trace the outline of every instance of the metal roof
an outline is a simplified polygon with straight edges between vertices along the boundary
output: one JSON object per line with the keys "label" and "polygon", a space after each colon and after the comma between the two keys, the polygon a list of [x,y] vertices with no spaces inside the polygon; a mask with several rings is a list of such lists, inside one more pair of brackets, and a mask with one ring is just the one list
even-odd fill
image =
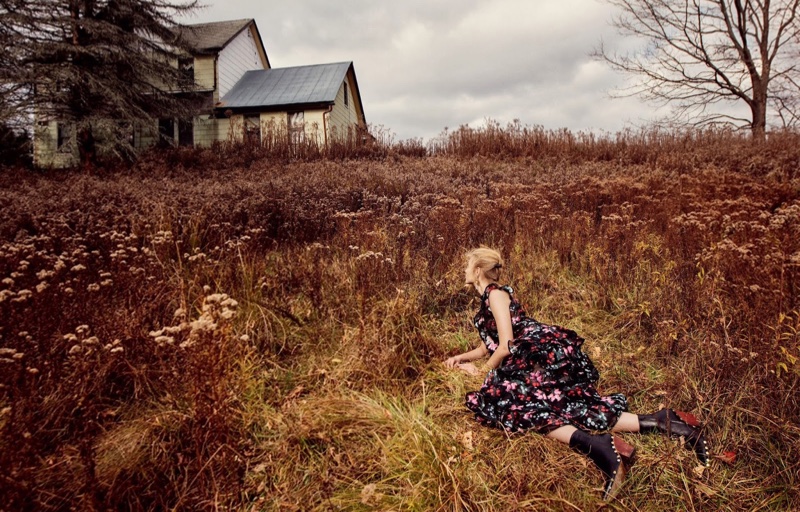
{"label": "metal roof", "polygon": [[209,52],[220,50],[251,23],[255,20],[252,19],[235,20],[188,25],[181,25],[175,29],[176,34],[191,48],[195,51],[200,53]]}
{"label": "metal roof", "polygon": [[308,104],[332,104],[335,100],[340,87],[348,71],[352,66],[352,62],[335,63],[248,71],[221,100],[217,107],[226,108],[263,107]]}

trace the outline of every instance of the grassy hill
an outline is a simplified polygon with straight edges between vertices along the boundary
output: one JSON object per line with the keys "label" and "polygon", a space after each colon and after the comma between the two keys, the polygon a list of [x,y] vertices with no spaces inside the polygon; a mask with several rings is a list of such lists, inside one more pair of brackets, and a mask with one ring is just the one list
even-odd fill
{"label": "grassy hill", "polygon": [[665,406],[692,411],[706,423],[714,460],[706,471],[674,440],[625,434],[640,454],[611,510],[800,510],[800,339],[800,144],[788,135],[758,146],[731,135],[662,138],[633,134],[610,139],[489,127],[485,132],[462,130],[438,141],[431,156],[409,157],[402,151],[385,151],[351,159],[281,160],[239,148],[152,155],[132,168],[100,173],[4,171],[0,176],[0,497],[3,510],[513,510],[595,510],[602,504],[600,472],[564,446],[533,434],[510,434],[481,427],[462,405],[464,392],[479,388],[481,379],[443,368],[443,359],[480,342],[470,323],[478,301],[463,285],[463,254],[475,245],[491,245],[506,254],[507,277],[534,318],[578,330],[601,373],[600,391],[626,393],[633,412],[644,413]]}

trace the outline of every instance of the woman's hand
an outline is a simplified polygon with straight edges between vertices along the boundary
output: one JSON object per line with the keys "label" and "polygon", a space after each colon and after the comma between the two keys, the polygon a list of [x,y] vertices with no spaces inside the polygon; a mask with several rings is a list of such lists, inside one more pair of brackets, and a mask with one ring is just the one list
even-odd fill
{"label": "woman's hand", "polygon": [[471,375],[480,375],[481,371],[472,363],[461,363],[457,364],[457,368],[461,370],[466,372]]}
{"label": "woman's hand", "polygon": [[444,361],[444,365],[448,368],[454,368],[461,364],[461,356],[453,356]]}

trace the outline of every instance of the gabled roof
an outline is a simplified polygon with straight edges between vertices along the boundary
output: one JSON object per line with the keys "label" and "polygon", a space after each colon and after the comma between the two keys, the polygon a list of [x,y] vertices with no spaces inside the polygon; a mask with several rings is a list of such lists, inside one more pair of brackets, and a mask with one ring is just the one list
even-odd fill
{"label": "gabled roof", "polygon": [[210,53],[221,50],[235,37],[252,23],[254,23],[254,19],[242,19],[238,20],[205,23],[190,25],[182,25],[176,28],[176,33],[190,48],[199,53]]}
{"label": "gabled roof", "polygon": [[[333,104],[340,88],[349,70],[353,68],[353,62],[336,63],[247,71],[244,75],[221,100],[217,107],[224,108],[268,107],[310,104]],[[357,95],[360,103],[360,96],[356,87],[352,94]]]}

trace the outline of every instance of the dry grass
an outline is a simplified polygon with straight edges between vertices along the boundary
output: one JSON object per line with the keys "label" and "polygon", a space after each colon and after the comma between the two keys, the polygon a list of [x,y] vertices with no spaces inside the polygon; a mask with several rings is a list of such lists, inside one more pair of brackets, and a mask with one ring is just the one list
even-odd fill
{"label": "dry grass", "polygon": [[[8,510],[222,510],[595,510],[601,505],[599,472],[563,446],[534,435],[511,435],[479,427],[462,406],[462,395],[481,381],[443,369],[441,360],[478,342],[469,322],[477,304],[461,286],[463,251],[482,242],[501,248],[508,256],[509,277],[534,317],[578,330],[602,373],[601,389],[627,393],[634,413],[666,405],[693,411],[706,421],[715,456],[735,451],[734,462],[715,458],[709,471],[698,472],[691,454],[664,438],[628,436],[641,455],[611,510],[787,510],[800,508],[797,387],[800,382],[800,187],[796,171],[800,146],[786,133],[759,147],[728,134],[695,134],[687,139],[627,134],[602,142],[573,135],[491,126],[482,132],[461,129],[424,159],[389,151],[353,160],[323,154],[299,162],[249,149],[226,148],[228,158],[202,151],[152,155],[135,168],[98,176],[7,171],[0,176],[0,237],[0,501]],[[546,153],[531,152],[537,139]]]}

